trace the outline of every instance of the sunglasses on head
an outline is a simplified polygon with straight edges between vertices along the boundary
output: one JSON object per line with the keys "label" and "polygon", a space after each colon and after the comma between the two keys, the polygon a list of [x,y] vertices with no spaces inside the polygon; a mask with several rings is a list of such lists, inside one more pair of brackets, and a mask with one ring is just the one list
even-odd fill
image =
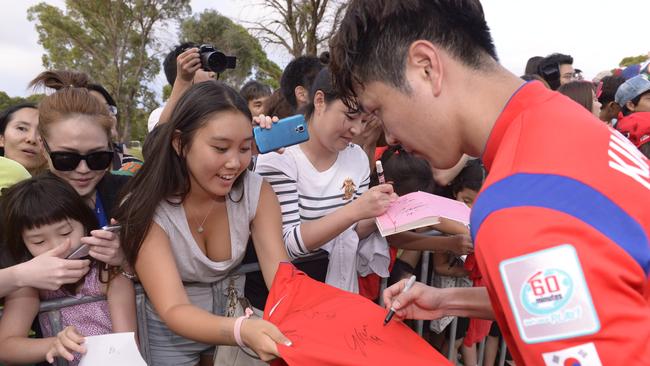
{"label": "sunglasses on head", "polygon": [[84,155],[73,152],[66,152],[62,151],[58,152],[52,152],[49,146],[45,140],[43,140],[43,144],[52,162],[54,169],[61,171],[70,171],[75,170],[81,161],[85,161],[89,169],[94,170],[106,170],[111,164],[113,159],[114,153],[113,151],[100,151],[94,152]]}

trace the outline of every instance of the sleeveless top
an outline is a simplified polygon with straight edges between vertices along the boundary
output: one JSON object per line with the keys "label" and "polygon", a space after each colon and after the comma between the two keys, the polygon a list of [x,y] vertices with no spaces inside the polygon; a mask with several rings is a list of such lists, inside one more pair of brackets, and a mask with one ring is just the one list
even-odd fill
{"label": "sleeveless top", "polygon": [[240,186],[232,190],[225,200],[230,232],[231,258],[225,261],[215,262],[206,256],[200,249],[191,233],[182,204],[174,204],[164,201],[159,204],[153,219],[165,232],[168,236],[170,244],[180,276],[183,282],[212,283],[224,279],[231,271],[235,267],[240,264],[244,256],[248,239],[250,235],[250,223],[255,216],[261,188],[262,178],[257,174],[247,171]]}

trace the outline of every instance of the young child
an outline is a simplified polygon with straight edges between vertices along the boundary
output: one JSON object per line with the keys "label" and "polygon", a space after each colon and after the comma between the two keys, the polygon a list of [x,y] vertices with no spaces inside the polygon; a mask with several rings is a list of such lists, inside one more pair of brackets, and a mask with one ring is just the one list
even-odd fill
{"label": "young child", "polygon": [[[63,357],[74,365],[78,364],[82,354],[86,351],[83,337],[119,332],[136,332],[135,295],[134,286],[130,280],[105,268],[102,262],[94,261],[89,272],[76,283],[65,285],[54,291],[23,287],[8,295],[5,300],[4,314],[0,319],[0,361],[8,363],[35,363],[44,361],[53,362],[55,357]],[[67,245],[71,248],[64,256],[68,255],[78,248],[81,239],[98,226],[94,213],[73,188],[60,178],[49,173],[20,182],[3,192],[0,214],[3,220],[5,253],[15,262],[21,262],[40,255],[60,245]],[[106,295],[106,300],[65,307],[60,310],[63,331],[55,335],[44,313],[39,316],[44,339],[29,339],[28,334],[33,321],[38,313],[41,300],[49,300],[71,296],[77,297]]]}
{"label": "young child", "polygon": [[[450,253],[436,252],[433,256],[434,268],[436,275],[434,282],[437,287],[472,287],[472,273],[467,264],[472,262],[473,254],[468,255],[466,261]],[[485,173],[480,160],[470,160],[451,183],[452,193],[455,199],[464,203],[471,208],[485,178]],[[470,326],[470,319],[459,316],[454,349],[461,347],[461,352],[464,365],[477,365],[476,347],[475,343],[464,342]],[[469,233],[469,228],[444,220],[434,227],[438,230],[447,234]],[[441,318],[437,323],[439,327],[436,331],[442,332],[453,318]]]}

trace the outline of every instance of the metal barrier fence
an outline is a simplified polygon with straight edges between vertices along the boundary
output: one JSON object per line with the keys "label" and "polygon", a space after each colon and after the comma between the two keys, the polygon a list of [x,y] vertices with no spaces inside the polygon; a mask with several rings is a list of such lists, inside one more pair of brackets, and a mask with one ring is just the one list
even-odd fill
{"label": "metal barrier fence", "polygon": [[[105,300],[104,296],[95,297],[89,296],[78,298],[71,297],[45,301],[41,301],[39,313],[45,313],[52,327],[52,332],[56,334],[62,330],[60,309],[69,306]],[[136,300],[137,322],[140,351],[146,363],[150,361],[150,351],[147,334],[148,334],[146,319],[144,316],[146,303],[145,304],[146,295],[141,285],[136,283]],[[456,360],[456,351],[454,345],[457,332],[457,318],[454,318],[450,325],[448,338],[449,348],[447,358],[455,364]],[[428,276],[430,252],[424,251],[422,255],[422,269],[419,276],[421,282],[431,285],[433,276]],[[258,263],[241,264],[232,274],[244,274],[261,270]],[[505,340],[501,339],[499,350],[499,359],[498,366],[505,366],[507,350]],[[480,342],[477,354],[478,360],[478,365],[482,365],[485,354],[485,339]],[[298,263],[321,259],[323,254],[318,254],[294,260],[293,263]],[[418,319],[414,330],[422,337],[424,333],[424,322]],[[56,366],[67,366],[68,362],[64,359],[59,357],[55,362]],[[381,283],[381,293],[387,284],[387,279],[383,279]],[[382,306],[382,296],[379,300]],[[0,317],[3,313],[0,309]]]}

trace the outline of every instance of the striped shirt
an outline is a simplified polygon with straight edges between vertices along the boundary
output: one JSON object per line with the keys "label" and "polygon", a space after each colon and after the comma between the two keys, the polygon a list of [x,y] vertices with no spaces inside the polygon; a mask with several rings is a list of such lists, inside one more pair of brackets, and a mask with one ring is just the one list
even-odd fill
{"label": "striped shirt", "polygon": [[[337,159],[331,167],[321,172],[317,171],[298,145],[286,149],[283,154],[271,153],[258,156],[255,171],[263,177],[271,185],[278,197],[282,212],[284,242],[290,257],[297,258],[310,253],[303,242],[301,232],[301,223],[318,219],[350,203],[368,190],[370,169],[367,156],[359,146],[353,145],[339,152]],[[354,230],[356,223],[320,248],[330,252],[330,260],[327,277],[327,283],[349,291],[357,291],[356,268],[356,260],[359,247],[359,238]]]}

